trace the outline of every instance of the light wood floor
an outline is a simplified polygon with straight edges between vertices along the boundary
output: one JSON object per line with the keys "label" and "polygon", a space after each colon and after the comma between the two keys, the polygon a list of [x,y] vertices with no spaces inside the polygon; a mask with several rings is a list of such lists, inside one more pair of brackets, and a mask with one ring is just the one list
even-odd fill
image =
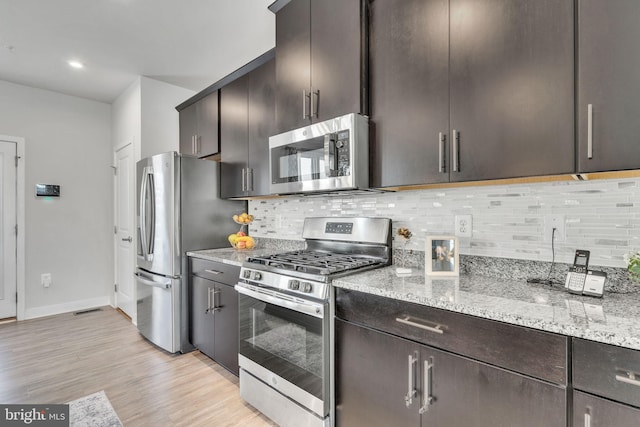
{"label": "light wood floor", "polygon": [[274,425],[240,398],[237,378],[198,351],[182,355],[171,355],[160,350],[142,338],[133,324],[110,306],[99,311],[78,315],[66,314],[19,322],[0,324],[0,403],[64,403],[98,391],[104,390],[125,427],[144,426],[270,426]]}

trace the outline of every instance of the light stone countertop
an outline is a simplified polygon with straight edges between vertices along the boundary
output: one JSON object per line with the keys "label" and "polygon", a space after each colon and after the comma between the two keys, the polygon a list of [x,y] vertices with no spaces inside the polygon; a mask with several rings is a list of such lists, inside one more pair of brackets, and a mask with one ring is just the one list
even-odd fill
{"label": "light stone countertop", "polygon": [[[640,350],[640,292],[628,294],[605,293],[604,298],[595,298],[568,294],[562,287],[530,284],[523,280],[498,278],[478,275],[462,275],[458,277],[426,277],[423,270],[414,268],[409,277],[396,277],[394,265],[336,279],[332,282],[333,286],[448,310],[503,322],[634,349]],[[282,252],[282,248],[272,247],[263,249],[237,250],[230,248],[212,249],[188,252],[188,256],[240,266],[251,256],[262,256]]]}
{"label": "light stone countertop", "polygon": [[240,266],[244,263],[249,256],[262,256],[282,252],[282,250],[271,248],[265,249],[238,250],[231,248],[222,248],[218,249],[211,249],[187,252],[187,255],[192,257],[229,264]]}
{"label": "light stone countertop", "polygon": [[458,277],[426,277],[423,270],[414,269],[410,277],[396,277],[394,265],[340,278],[332,282],[334,287],[358,291],[461,313],[609,344],[640,350],[640,293],[624,294],[605,293],[604,298],[595,298],[570,294],[561,286],[529,284],[525,281],[473,275],[462,275]]}

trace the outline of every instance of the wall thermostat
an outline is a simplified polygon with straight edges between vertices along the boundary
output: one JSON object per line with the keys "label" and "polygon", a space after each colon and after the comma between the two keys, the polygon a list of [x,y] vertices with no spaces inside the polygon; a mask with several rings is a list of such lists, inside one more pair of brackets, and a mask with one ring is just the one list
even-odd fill
{"label": "wall thermostat", "polygon": [[60,185],[46,184],[35,184],[36,193],[36,197],[60,197]]}

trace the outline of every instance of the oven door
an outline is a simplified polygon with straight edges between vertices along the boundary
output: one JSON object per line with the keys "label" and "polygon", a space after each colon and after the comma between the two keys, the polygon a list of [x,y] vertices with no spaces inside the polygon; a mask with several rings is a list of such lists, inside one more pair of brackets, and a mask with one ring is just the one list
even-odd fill
{"label": "oven door", "polygon": [[328,416],[329,331],[328,312],[328,304],[305,300],[255,286],[241,283],[235,286],[239,294],[239,351],[240,367],[321,417]]}

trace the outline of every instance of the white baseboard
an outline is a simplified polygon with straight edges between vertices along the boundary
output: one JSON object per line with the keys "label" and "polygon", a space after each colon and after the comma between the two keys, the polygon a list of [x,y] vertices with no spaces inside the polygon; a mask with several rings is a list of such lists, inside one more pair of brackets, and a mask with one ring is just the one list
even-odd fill
{"label": "white baseboard", "polygon": [[46,306],[27,308],[25,310],[25,320],[30,319],[76,311],[111,305],[110,297],[108,296],[64,303]]}

